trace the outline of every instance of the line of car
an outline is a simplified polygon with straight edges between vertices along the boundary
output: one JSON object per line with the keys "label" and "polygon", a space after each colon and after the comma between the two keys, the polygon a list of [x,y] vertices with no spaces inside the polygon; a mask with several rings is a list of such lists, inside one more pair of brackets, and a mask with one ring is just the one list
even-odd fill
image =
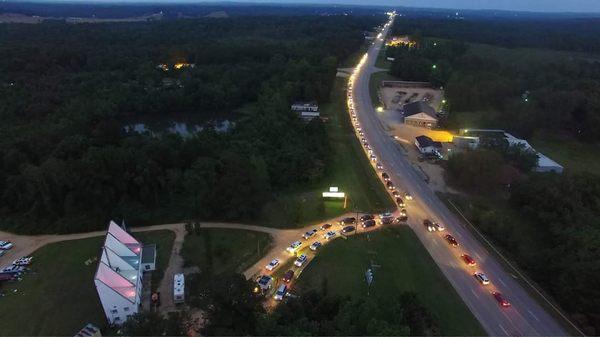
{"label": "line of car", "polygon": [[[375,166],[376,170],[381,171],[381,178],[384,184],[395,200],[398,207],[404,208],[406,206],[404,200],[412,200],[413,198],[409,193],[404,193],[404,199],[402,199],[402,195],[396,188],[389,175],[384,170],[383,166],[378,160],[372,148],[366,138],[358,120],[354,107],[352,95],[353,84],[356,72],[360,70],[366,58],[366,55],[358,65],[348,84],[347,97],[348,106],[354,128],[370,160]],[[442,224],[429,220],[425,220],[424,224],[429,232],[438,231],[440,232],[446,230]],[[501,307],[510,307],[510,303],[499,291],[492,291],[491,293]],[[491,282],[483,272],[479,271],[472,274],[481,285],[487,285]],[[459,244],[455,237],[450,234],[445,234],[444,238],[452,247],[458,247]],[[462,254],[461,257],[469,267],[474,267],[478,264],[467,254]],[[406,212],[403,208],[400,216],[407,220]]]}
{"label": "line of car", "polygon": [[[427,219],[426,218],[423,222],[424,227],[426,228],[428,232],[440,232],[445,231],[445,227],[441,224],[437,222]],[[509,301],[498,291],[491,291],[492,295],[501,307],[510,307],[511,305]],[[486,274],[480,271],[476,271],[473,275],[476,280],[483,286],[489,285],[491,283],[489,279]],[[465,253],[460,255],[464,263],[469,267],[476,267],[477,265],[476,261],[469,255]],[[452,247],[459,247],[460,245],[456,239],[453,235],[447,233],[444,236],[445,241]]]}

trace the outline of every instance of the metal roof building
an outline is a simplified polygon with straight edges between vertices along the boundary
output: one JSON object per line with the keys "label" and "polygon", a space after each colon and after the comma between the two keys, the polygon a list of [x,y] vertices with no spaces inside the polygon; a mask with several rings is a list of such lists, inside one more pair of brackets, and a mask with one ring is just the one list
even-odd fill
{"label": "metal roof building", "polygon": [[104,312],[110,324],[119,325],[123,323],[132,315],[139,311],[142,289],[142,270],[141,266],[142,244],[134,238],[122,228],[111,220],[102,249],[102,253],[94,281]]}

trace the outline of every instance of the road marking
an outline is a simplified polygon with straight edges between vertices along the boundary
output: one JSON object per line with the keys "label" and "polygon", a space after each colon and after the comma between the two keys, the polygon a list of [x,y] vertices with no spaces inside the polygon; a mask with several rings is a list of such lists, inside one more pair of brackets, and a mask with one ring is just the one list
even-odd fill
{"label": "road marking", "polygon": [[503,286],[504,284],[505,288],[507,285],[506,284],[500,276],[499,278],[500,284],[501,282]]}
{"label": "road marking", "polygon": [[532,311],[528,309],[529,310],[527,310],[530,315],[537,321],[540,322],[540,320],[538,319],[536,315],[534,315]]}
{"label": "road marking", "polygon": [[479,298],[478,294],[476,294],[476,293],[472,288],[470,289],[473,294],[476,298]]}
{"label": "road marking", "polygon": [[499,326],[503,332],[507,335],[509,335],[506,329],[500,324],[499,325]]}

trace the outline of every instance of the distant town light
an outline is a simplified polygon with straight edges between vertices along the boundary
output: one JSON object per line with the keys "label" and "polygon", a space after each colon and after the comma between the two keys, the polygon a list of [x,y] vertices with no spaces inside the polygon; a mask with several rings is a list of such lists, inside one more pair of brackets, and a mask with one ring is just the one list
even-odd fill
{"label": "distant town light", "polygon": [[432,64],[432,68],[435,69],[437,68],[437,65],[434,64],[433,66]]}

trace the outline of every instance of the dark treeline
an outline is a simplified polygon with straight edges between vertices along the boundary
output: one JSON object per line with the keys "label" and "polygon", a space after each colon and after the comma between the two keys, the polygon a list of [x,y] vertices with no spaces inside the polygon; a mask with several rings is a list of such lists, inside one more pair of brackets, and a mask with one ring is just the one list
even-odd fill
{"label": "dark treeline", "polygon": [[460,20],[452,18],[426,18],[420,17],[397,20],[394,30],[395,33],[413,34],[419,31],[428,36],[450,39],[457,39],[469,42],[491,44],[510,48],[519,47],[527,47],[596,53],[600,53],[600,18],[558,18],[530,19],[526,20],[512,19],[477,18]]}
{"label": "dark treeline", "polygon": [[[172,22],[72,25],[57,23],[0,26],[0,150],[0,188],[2,227],[30,233],[81,231],[102,227],[107,219],[125,217],[132,223],[143,224],[149,222],[189,218],[252,219],[271,196],[271,192],[318,179],[324,175],[329,158],[327,138],[320,121],[303,124],[288,109],[293,100],[315,100],[327,102],[339,60],[346,58],[363,43],[363,32],[381,21],[371,17],[308,17],[242,17],[230,19],[181,20]],[[154,136],[123,132],[122,117],[167,116],[173,113],[204,116],[218,115],[236,121],[236,127],[228,133],[217,133],[208,129],[193,137],[184,139],[175,135]],[[195,63],[195,67],[164,71],[156,67],[162,63],[171,65],[178,62]]]}
{"label": "dark treeline", "polygon": [[541,61],[534,58],[515,59],[481,53],[477,46],[469,46],[462,41],[436,41],[422,38],[420,34],[411,35],[420,42],[418,48],[398,47],[388,49],[387,54],[396,58],[392,65],[390,73],[402,79],[432,82],[435,86],[443,86],[447,103],[445,108],[449,115],[445,125],[452,128],[471,127],[475,125],[465,125],[461,119],[461,113],[475,113],[480,127],[503,128],[524,137],[528,137],[538,130],[566,133],[583,140],[600,141],[600,62],[589,61],[581,59],[568,60],[559,58]]}
{"label": "dark treeline", "polygon": [[72,17],[117,18],[125,18],[150,14],[163,13],[163,18],[200,17],[216,12],[224,12],[229,16],[281,15],[286,16],[313,15],[337,15],[347,13],[358,15],[369,15],[382,12],[381,8],[371,8],[363,6],[343,6],[283,4],[262,4],[252,3],[248,4],[231,2],[204,3],[199,4],[178,2],[174,3],[165,2],[161,3],[136,3],[130,4],[122,3],[116,4],[90,3],[80,4],[75,2],[55,3],[12,1],[2,1],[0,5],[0,13],[17,13],[25,15],[32,15],[57,18]]}

